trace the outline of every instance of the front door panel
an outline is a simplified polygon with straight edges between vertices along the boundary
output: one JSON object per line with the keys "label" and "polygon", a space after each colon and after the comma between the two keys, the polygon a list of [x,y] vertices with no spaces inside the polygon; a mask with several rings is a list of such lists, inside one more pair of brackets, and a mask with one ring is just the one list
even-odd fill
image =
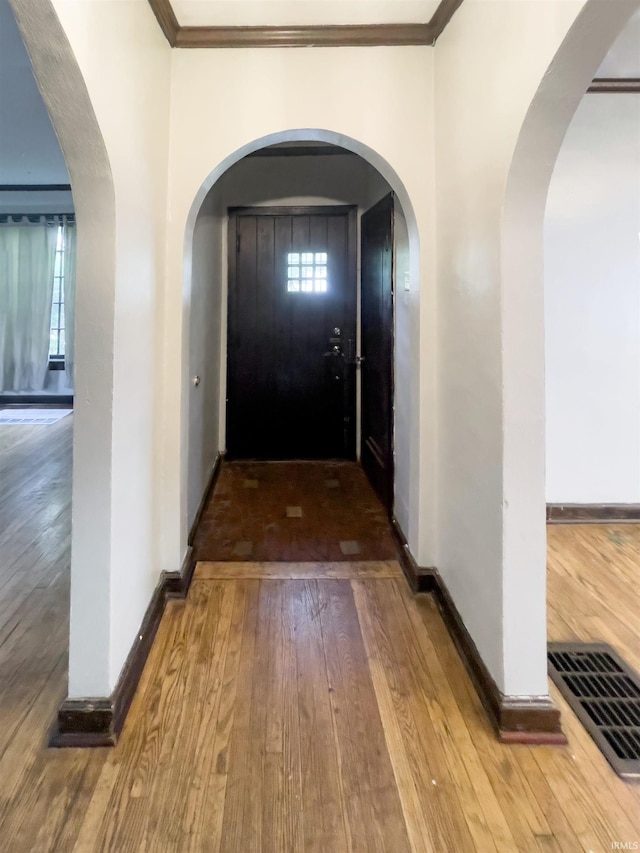
{"label": "front door panel", "polygon": [[235,210],[230,213],[227,444],[228,455],[233,458],[279,459],[298,458],[353,458],[355,440],[355,386],[351,356],[356,335],[355,220],[353,208],[280,208]]}

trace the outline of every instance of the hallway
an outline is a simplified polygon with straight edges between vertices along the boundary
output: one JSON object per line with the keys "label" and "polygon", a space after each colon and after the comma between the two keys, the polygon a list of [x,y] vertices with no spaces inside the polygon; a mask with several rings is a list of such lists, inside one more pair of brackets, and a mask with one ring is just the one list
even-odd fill
{"label": "hallway", "polygon": [[334,460],[313,462],[224,462],[214,492],[200,519],[194,557],[198,560],[247,560],[297,562],[396,559],[398,555],[390,530],[387,515],[360,466],[354,462]]}
{"label": "hallway", "polygon": [[[201,561],[186,601],[169,601],[119,744],[113,750],[47,750],[46,742],[59,703],[65,695],[71,418],[52,428],[11,428],[0,433],[2,544],[0,570],[0,850],[14,853],[185,852],[258,853],[371,851],[425,853],[461,850],[482,853],[606,853],[615,841],[640,841],[640,787],[620,782],[555,690],[570,746],[564,748],[499,745],[431,595],[413,597],[395,560],[343,560],[326,563]],[[639,525],[586,525],[549,528],[549,627],[552,640],[572,635],[614,641],[634,666],[640,667],[636,630],[640,599],[637,581]]]}

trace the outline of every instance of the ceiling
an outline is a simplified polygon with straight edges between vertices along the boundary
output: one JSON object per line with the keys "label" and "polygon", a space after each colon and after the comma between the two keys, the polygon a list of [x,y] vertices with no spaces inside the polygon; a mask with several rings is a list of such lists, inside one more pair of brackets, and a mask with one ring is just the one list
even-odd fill
{"label": "ceiling", "polygon": [[426,23],[431,19],[439,4],[439,0],[172,0],[172,7],[181,26],[297,26],[362,25],[400,23]]}
{"label": "ceiling", "polygon": [[595,76],[599,78],[640,78],[640,10],[631,19],[608,53],[602,65]]}
{"label": "ceiling", "polygon": [[35,81],[30,62],[12,12],[7,0],[0,0],[0,184],[68,184],[69,179],[63,155]]}

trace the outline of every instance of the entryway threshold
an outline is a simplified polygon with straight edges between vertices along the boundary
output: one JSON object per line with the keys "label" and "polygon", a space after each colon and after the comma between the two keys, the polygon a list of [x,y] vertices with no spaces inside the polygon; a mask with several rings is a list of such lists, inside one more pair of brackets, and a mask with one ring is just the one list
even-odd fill
{"label": "entryway threshold", "polygon": [[395,560],[380,561],[308,562],[212,562],[203,561],[196,563],[195,578],[199,580],[280,579],[292,580],[327,579],[387,579],[404,577],[399,562]]}

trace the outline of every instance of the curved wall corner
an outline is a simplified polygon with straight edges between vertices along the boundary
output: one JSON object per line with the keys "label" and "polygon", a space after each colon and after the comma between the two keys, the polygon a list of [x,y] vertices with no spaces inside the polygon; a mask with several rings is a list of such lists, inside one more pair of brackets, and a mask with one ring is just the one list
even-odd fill
{"label": "curved wall corner", "polygon": [[115,197],[109,159],[80,68],[51,0],[10,1],[33,67],[35,77],[62,149],[71,180],[78,235],[77,260],[75,404],[74,408],[70,651],[69,668],[69,696],[107,696],[111,691],[109,664],[110,627],[109,621],[111,530],[112,387],[113,383],[115,275]]}
{"label": "curved wall corner", "polygon": [[544,354],[542,266],[544,201],[557,151],[574,109],[610,45],[637,5],[637,0],[623,0],[615,4],[594,0],[501,3],[481,0],[463,4],[436,44],[437,306],[437,566],[476,645],[499,690],[510,697],[547,695],[546,651],[544,433]]}
{"label": "curved wall corner", "polygon": [[[618,0],[613,4],[588,0],[563,40],[541,82],[524,119],[510,165],[504,199],[501,228],[504,463],[503,557],[504,635],[505,671],[518,690],[517,672],[534,665],[544,674],[546,645],[545,593],[546,589],[545,403],[544,298],[544,219],[547,194],[560,148],[576,109],[611,46],[633,14],[640,8],[640,0]],[[534,632],[541,642],[534,648],[528,639]]]}

